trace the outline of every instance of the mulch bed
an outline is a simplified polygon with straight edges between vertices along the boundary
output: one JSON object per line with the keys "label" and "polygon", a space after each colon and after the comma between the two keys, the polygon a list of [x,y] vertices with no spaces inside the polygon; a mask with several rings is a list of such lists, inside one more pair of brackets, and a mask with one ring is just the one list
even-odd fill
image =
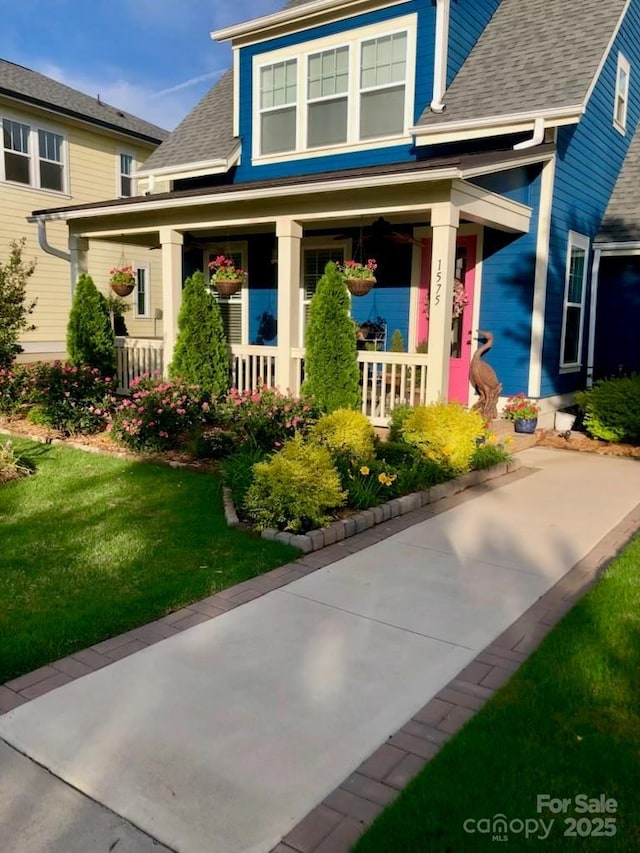
{"label": "mulch bed", "polygon": [[591,438],[582,432],[572,431],[568,438],[553,431],[540,431],[538,446],[558,448],[610,456],[640,458],[640,447],[634,445],[619,443],[614,444]]}

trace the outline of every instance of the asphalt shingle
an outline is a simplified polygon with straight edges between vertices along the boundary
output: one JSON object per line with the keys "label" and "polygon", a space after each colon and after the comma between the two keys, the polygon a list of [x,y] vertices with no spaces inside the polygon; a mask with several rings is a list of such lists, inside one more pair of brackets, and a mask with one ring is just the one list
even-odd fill
{"label": "asphalt shingle", "polygon": [[640,129],[639,127],[631,144],[624,164],[619,176],[611,198],[597,238],[597,242],[621,242],[640,241],[640,219],[638,215],[638,188],[640,184]]}

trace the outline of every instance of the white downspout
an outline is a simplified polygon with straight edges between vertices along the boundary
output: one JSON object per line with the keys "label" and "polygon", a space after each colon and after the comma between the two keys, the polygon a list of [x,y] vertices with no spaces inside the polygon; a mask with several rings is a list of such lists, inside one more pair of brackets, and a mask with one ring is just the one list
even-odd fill
{"label": "white downspout", "polygon": [[544,142],[545,134],[545,121],[543,117],[537,117],[534,121],[534,125],[533,136],[529,139],[523,141],[513,146],[514,150],[521,150],[530,148],[541,144]]}
{"label": "white downspout", "polygon": [[588,388],[593,386],[593,379],[595,351],[596,317],[598,291],[599,269],[602,249],[595,247],[592,267],[591,284],[590,314],[589,323],[588,351],[587,362],[586,384]]}
{"label": "white downspout", "polygon": [[71,263],[71,256],[70,252],[63,251],[52,246],[48,243],[46,232],[46,221],[37,218],[38,238],[39,246],[44,252]]}
{"label": "white downspout", "polygon": [[431,110],[436,113],[441,113],[445,110],[444,98],[447,82],[448,48],[450,11],[450,0],[436,0],[436,18],[433,86],[433,96],[430,106]]}

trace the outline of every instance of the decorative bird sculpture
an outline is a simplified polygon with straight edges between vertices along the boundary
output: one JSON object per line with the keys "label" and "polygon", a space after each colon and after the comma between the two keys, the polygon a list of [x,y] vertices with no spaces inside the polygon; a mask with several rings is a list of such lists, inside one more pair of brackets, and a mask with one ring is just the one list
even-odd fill
{"label": "decorative bird sculpture", "polygon": [[492,347],[494,340],[493,334],[487,331],[477,330],[477,340],[483,340],[484,344],[477,349],[471,360],[469,378],[479,397],[473,409],[481,412],[487,422],[497,418],[497,403],[502,387],[493,368],[481,357]]}

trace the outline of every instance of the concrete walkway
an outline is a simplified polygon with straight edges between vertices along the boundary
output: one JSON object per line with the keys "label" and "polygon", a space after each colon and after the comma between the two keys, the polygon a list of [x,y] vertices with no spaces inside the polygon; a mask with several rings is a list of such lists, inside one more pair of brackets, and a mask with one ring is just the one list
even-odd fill
{"label": "concrete walkway", "polygon": [[[111,849],[107,843],[86,844],[89,836],[104,840],[107,825],[124,817],[116,853],[150,850],[151,838],[180,853],[256,853],[269,850],[391,735],[565,574],[637,505],[640,495],[640,465],[633,461],[533,448],[520,457],[533,473],[494,490],[474,489],[449,509],[206,623],[200,624],[51,692],[0,717],[2,780],[0,807],[3,853],[63,853]],[[22,832],[24,825],[37,828],[28,836]],[[41,789],[36,801],[24,795]]]}

